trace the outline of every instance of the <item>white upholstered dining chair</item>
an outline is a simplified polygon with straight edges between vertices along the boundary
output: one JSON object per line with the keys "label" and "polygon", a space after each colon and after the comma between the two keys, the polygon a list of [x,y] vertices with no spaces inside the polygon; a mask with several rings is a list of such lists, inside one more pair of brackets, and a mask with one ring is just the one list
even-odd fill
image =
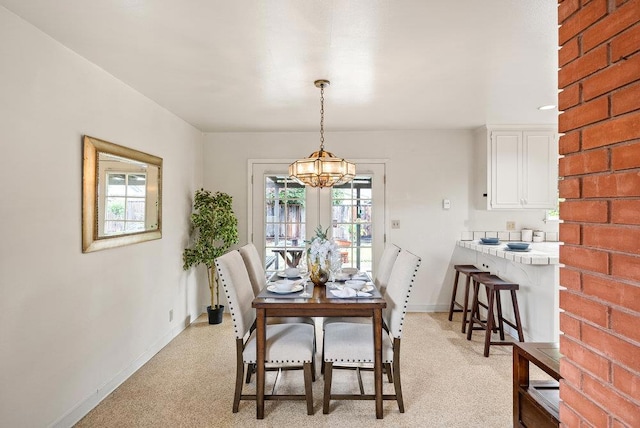
{"label": "white upholstered dining chair", "polygon": [[[244,262],[255,298],[267,284],[266,272],[262,264],[261,259],[256,247],[253,243],[247,243],[238,250]],[[270,317],[266,319],[268,324],[295,323],[305,323],[314,326],[315,333],[315,323],[312,317]],[[246,378],[246,383],[249,383],[253,373],[255,373],[255,364],[250,364],[247,369]],[[315,382],[315,370],[312,377]]]}
{"label": "white upholstered dining chair", "polygon": [[[244,371],[245,364],[250,365],[256,364],[256,343],[255,326],[256,314],[252,306],[254,295],[248,273],[241,255],[236,251],[232,251],[216,259],[215,263],[219,280],[224,290],[232,320],[236,339],[237,364],[235,390],[233,404],[233,413],[238,412],[240,400],[246,399],[255,400],[255,395],[242,395]],[[304,323],[267,324],[266,331],[266,358],[265,363],[272,367],[289,368],[303,368],[305,395],[265,395],[266,399],[306,399],[308,415],[313,414],[312,377],[313,370],[314,338],[314,327]]]}
{"label": "white upholstered dining chair", "polygon": [[[374,285],[380,292],[384,296],[389,279],[395,262],[401,250],[401,248],[396,245],[391,243],[387,243],[383,251],[382,255],[377,264],[376,274],[373,280]],[[323,322],[323,329],[328,323],[339,322],[354,322],[371,324],[372,321],[370,317],[326,317]]]}
{"label": "white upholstered dining chair", "polygon": [[[253,243],[249,243],[239,248],[239,252],[245,264],[249,277],[255,298],[263,288],[267,285],[266,273],[261,261],[260,256],[257,249]],[[308,317],[269,317],[266,321],[270,324],[277,324],[285,322],[306,323],[315,326],[314,318]]]}
{"label": "white upholstered dining chair", "polygon": [[262,289],[267,285],[266,273],[257,249],[253,243],[249,243],[239,248],[240,255],[241,255],[246,267],[251,283],[254,295],[257,296]]}
{"label": "white upholstered dining chair", "polygon": [[394,264],[401,250],[401,248],[396,245],[391,243],[387,243],[379,260],[378,263],[374,280],[375,285],[382,295],[384,295]]}
{"label": "white upholstered dining chair", "polygon": [[[362,366],[369,367],[374,363],[374,344],[371,324],[347,322],[333,322],[325,325],[323,354],[324,382],[323,414],[329,413],[330,399],[376,399],[373,394],[365,394],[359,370]],[[392,377],[395,391],[394,395],[383,395],[383,399],[396,399],[400,412],[404,412],[400,373],[400,345],[410,292],[421,261],[420,257],[402,249],[395,261],[389,279],[385,295],[387,306],[383,311],[383,326],[382,361],[387,369],[391,367],[391,373],[387,372],[388,376]],[[340,368],[357,369],[360,391],[360,395],[340,394],[332,394],[331,389],[333,370]]]}

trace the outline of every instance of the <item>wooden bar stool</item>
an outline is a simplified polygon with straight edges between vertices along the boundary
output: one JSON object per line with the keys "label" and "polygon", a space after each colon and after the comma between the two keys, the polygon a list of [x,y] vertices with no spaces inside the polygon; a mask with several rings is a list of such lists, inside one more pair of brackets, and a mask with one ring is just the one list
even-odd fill
{"label": "wooden bar stool", "polygon": [[[448,320],[452,322],[453,312],[462,312],[462,327],[461,329],[462,333],[466,333],[466,325],[468,322],[467,315],[469,307],[468,307],[470,283],[472,273],[481,273],[485,272],[472,265],[454,265],[455,273],[454,283],[449,312]],[[459,304],[456,300],[456,296],[457,292],[460,273],[466,275],[465,287],[463,305]]]}
{"label": "wooden bar stool", "polygon": [[[485,273],[471,273],[474,289],[472,308],[469,321],[469,328],[467,332],[467,340],[471,340],[472,333],[474,329],[474,324],[478,323],[485,332],[484,356],[488,358],[490,345],[512,345],[512,342],[505,341],[504,330],[504,323],[517,330],[519,342],[524,342],[524,338],[517,299],[516,292],[519,288],[518,284],[507,282],[497,276]],[[514,322],[507,320],[503,317],[501,304],[500,291],[510,291],[514,314]],[[488,295],[488,300],[487,304],[488,310],[486,321],[481,321],[479,313],[479,285],[484,284]],[[494,306],[497,310],[498,326],[498,330],[500,334],[500,341],[491,341],[491,335],[495,328],[494,313]]]}

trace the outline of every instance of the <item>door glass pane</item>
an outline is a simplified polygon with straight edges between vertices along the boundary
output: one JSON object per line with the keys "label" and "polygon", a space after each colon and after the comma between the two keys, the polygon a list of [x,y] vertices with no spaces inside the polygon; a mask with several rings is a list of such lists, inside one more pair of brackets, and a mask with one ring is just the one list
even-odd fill
{"label": "door glass pane", "polygon": [[306,214],[305,205],[306,191],[305,187],[293,181],[286,175],[270,175],[265,177],[265,265],[268,275],[276,271],[285,269],[289,267],[296,267],[299,263],[303,252],[306,227]]}
{"label": "door glass pane", "polygon": [[333,237],[341,248],[343,267],[355,267],[362,271],[371,272],[373,255],[372,250],[372,180],[372,176],[357,176],[352,182],[334,187],[331,192],[332,198],[332,207]]}

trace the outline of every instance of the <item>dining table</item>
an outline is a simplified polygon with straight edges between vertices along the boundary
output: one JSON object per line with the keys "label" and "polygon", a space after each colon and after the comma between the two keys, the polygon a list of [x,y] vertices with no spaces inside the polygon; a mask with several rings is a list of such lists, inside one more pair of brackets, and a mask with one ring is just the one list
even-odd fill
{"label": "dining table", "polygon": [[377,419],[383,419],[383,394],[382,390],[383,380],[382,345],[382,311],[387,304],[383,296],[378,292],[374,293],[369,297],[337,298],[331,296],[326,289],[330,285],[322,286],[314,286],[310,282],[307,288],[314,287],[310,297],[299,297],[300,292],[295,295],[279,295],[262,290],[253,300],[252,305],[256,312],[256,362],[256,413],[257,419],[264,419],[264,412],[266,333],[267,317],[371,317],[374,348],[374,370],[375,410]]}

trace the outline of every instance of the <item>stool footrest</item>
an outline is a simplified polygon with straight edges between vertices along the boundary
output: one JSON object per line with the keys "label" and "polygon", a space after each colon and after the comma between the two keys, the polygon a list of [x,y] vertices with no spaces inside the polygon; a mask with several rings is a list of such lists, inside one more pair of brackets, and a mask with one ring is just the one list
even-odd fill
{"label": "stool footrest", "polygon": [[504,319],[502,319],[504,323],[517,330],[518,326],[515,323],[503,318]]}

